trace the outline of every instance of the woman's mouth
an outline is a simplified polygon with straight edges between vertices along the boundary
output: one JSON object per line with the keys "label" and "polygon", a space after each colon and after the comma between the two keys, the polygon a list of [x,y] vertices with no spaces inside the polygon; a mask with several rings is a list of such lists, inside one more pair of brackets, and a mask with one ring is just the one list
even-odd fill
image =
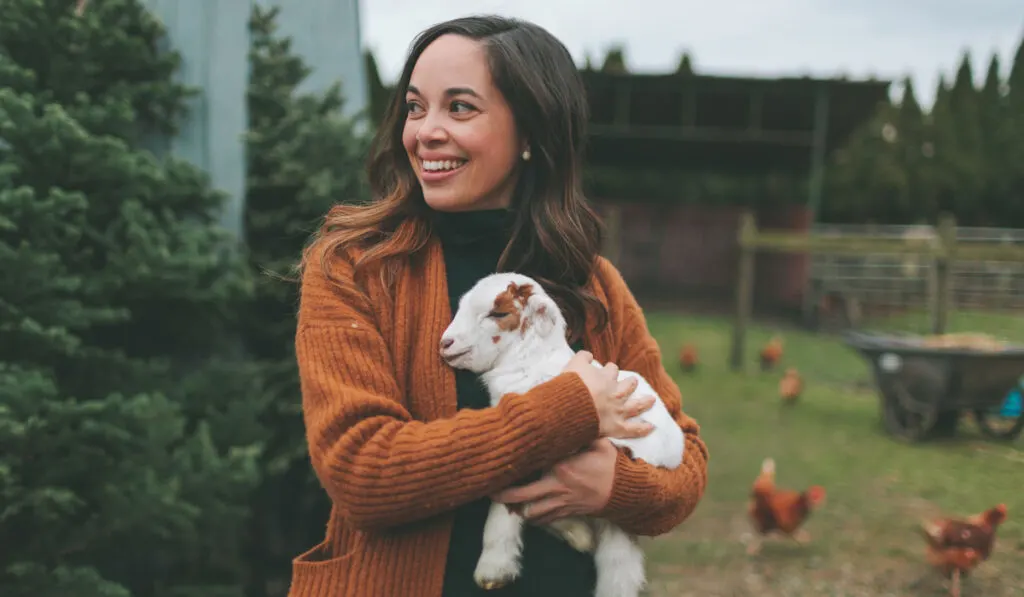
{"label": "woman's mouth", "polygon": [[456,159],[452,160],[421,160],[421,173],[424,181],[434,182],[446,179],[461,170],[461,169],[469,160]]}

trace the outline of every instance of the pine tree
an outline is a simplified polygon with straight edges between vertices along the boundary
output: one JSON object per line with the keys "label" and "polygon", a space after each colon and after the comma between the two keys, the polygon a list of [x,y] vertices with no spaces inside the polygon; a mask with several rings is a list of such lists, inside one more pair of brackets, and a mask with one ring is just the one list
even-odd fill
{"label": "pine tree", "polygon": [[392,90],[385,86],[380,77],[379,70],[373,52],[368,49],[364,51],[364,63],[366,75],[369,103],[369,116],[373,125],[377,127],[383,118]]}
{"label": "pine tree", "polygon": [[689,52],[684,52],[681,57],[678,65],[676,71],[677,74],[691,75],[694,74],[693,63]]}
{"label": "pine tree", "polygon": [[625,61],[625,50],[623,46],[619,45],[613,45],[607,52],[600,72],[616,74],[624,74],[629,72]]}
{"label": "pine tree", "polygon": [[934,185],[937,209],[955,214],[957,206],[956,198],[958,193],[958,172],[959,146],[956,133],[956,123],[952,107],[952,92],[944,76],[940,76],[937,86],[934,104],[928,116],[928,134],[933,139],[934,151],[929,177]]}
{"label": "pine tree", "polygon": [[904,81],[904,93],[898,108],[896,119],[899,132],[898,144],[903,167],[906,172],[909,187],[908,192],[908,202],[902,215],[905,220],[925,219],[931,221],[937,216],[936,192],[932,177],[934,150],[934,140],[926,123],[925,115],[918,101],[912,80],[908,76]]}
{"label": "pine tree", "polygon": [[7,0],[0,4],[0,338],[0,540],[0,594],[7,596],[239,596],[236,578],[241,567],[237,536],[247,513],[247,495],[258,479],[256,444],[262,432],[255,419],[262,391],[256,369],[223,355],[232,345],[235,315],[248,299],[251,283],[248,266],[232,248],[234,240],[215,224],[224,196],[210,188],[205,173],[174,159],[161,160],[136,147],[149,134],[174,132],[189,90],[172,81],[179,58],[160,50],[162,28],[137,0],[110,0],[93,4],[78,18],[67,1]]}
{"label": "pine tree", "polygon": [[869,221],[888,223],[904,221],[914,213],[911,182],[905,167],[906,146],[900,126],[900,108],[887,101],[880,104],[873,117],[851,134],[845,145],[833,155],[826,172],[826,193],[830,200],[823,205],[823,219],[830,221],[862,222]]}
{"label": "pine tree", "polygon": [[998,54],[994,53],[990,60],[984,84],[978,95],[979,130],[982,146],[980,154],[982,177],[981,202],[985,213],[990,221],[997,221],[1007,216],[1008,185],[1013,165],[1008,160],[1013,141],[1011,129],[1006,126],[1009,117],[1003,83],[1000,73],[1000,62]]}
{"label": "pine tree", "polygon": [[1016,215],[1017,226],[1024,226],[1024,178],[1024,36],[1015,54],[1007,80],[1007,96],[1006,100],[1007,120],[1006,124],[1007,138],[1007,173],[1005,205],[1007,210]]}
{"label": "pine tree", "polygon": [[952,129],[952,146],[946,156],[945,166],[949,168],[954,180],[952,191],[953,198],[952,211],[957,214],[961,222],[979,224],[984,216],[981,195],[985,173],[982,163],[984,150],[981,129],[978,91],[975,86],[971,59],[969,54],[964,52],[949,94],[949,124]]}
{"label": "pine tree", "polygon": [[364,202],[368,196],[363,166],[370,138],[359,132],[358,121],[341,116],[344,102],[340,83],[321,94],[297,94],[297,88],[310,71],[301,59],[292,52],[290,40],[278,35],[276,24],[277,9],[268,10],[255,7],[250,23],[252,38],[249,114],[246,234],[254,267],[267,273],[257,281],[255,302],[247,318],[254,323],[247,332],[246,345],[249,352],[263,361],[262,369],[272,376],[273,399],[264,419],[273,430],[263,463],[267,476],[255,499],[250,582],[254,594],[283,594],[280,582],[288,582],[291,558],[322,540],[329,505],[309,465],[301,417],[299,388],[293,349],[298,286],[287,282],[306,242],[332,204],[343,202]]}

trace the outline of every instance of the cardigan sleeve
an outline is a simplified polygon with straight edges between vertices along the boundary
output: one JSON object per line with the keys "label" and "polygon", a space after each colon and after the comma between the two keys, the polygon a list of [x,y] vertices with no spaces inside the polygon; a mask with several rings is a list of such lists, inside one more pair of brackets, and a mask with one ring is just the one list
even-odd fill
{"label": "cardigan sleeve", "polygon": [[638,535],[655,536],[667,533],[690,516],[703,496],[707,480],[708,449],[701,438],[698,423],[682,411],[681,392],[663,366],[659,346],[649,332],[642,310],[619,273],[608,261],[602,258],[598,272],[609,302],[609,323],[613,328],[618,348],[616,364],[622,369],[634,371],[642,375],[657,392],[685,434],[684,457],[680,466],[672,470],[653,466],[641,460],[634,460],[620,451],[617,460],[611,498],[603,510],[595,515],[610,520],[628,532]]}
{"label": "cardigan sleeve", "polygon": [[[388,528],[424,519],[501,490],[532,472],[550,466],[597,439],[599,432],[598,416],[587,388],[577,373],[565,373],[523,394],[507,394],[496,408],[462,410],[452,417],[426,422],[413,419],[395,378],[391,355],[364,293],[342,292],[328,280],[315,260],[303,274],[295,342],[307,439],[312,465],[323,487],[349,524],[360,530]],[[332,259],[332,274],[347,288],[354,288],[351,265],[344,258]]]}

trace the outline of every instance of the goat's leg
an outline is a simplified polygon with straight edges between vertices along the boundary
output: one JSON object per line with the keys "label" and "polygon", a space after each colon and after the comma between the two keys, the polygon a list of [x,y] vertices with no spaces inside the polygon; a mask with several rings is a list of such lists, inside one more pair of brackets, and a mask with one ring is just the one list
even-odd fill
{"label": "goat's leg", "polygon": [[474,574],[474,579],[477,585],[488,590],[501,588],[516,579],[520,573],[520,558],[522,550],[522,534],[523,518],[509,510],[504,504],[492,502],[483,531],[483,547]]}
{"label": "goat's leg", "polygon": [[585,553],[593,551],[595,546],[595,541],[594,532],[590,524],[585,518],[579,517],[568,517],[555,520],[546,526],[553,534],[566,541],[571,547],[580,552]]}
{"label": "goat's leg", "polygon": [[595,597],[638,597],[646,582],[643,552],[633,538],[616,526],[606,521],[601,521],[602,525],[598,533],[598,540],[595,552],[595,564],[597,577]]}

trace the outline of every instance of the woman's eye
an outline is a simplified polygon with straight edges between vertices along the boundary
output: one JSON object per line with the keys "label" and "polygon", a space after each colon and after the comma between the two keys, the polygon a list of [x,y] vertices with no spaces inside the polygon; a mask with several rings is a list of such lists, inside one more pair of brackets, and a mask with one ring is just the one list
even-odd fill
{"label": "woman's eye", "polygon": [[405,109],[409,113],[413,113],[419,109],[419,104],[416,102],[410,101],[406,103]]}
{"label": "woman's eye", "polygon": [[451,105],[451,111],[459,113],[464,113],[469,112],[475,109],[473,106],[465,102],[459,101],[454,101]]}

